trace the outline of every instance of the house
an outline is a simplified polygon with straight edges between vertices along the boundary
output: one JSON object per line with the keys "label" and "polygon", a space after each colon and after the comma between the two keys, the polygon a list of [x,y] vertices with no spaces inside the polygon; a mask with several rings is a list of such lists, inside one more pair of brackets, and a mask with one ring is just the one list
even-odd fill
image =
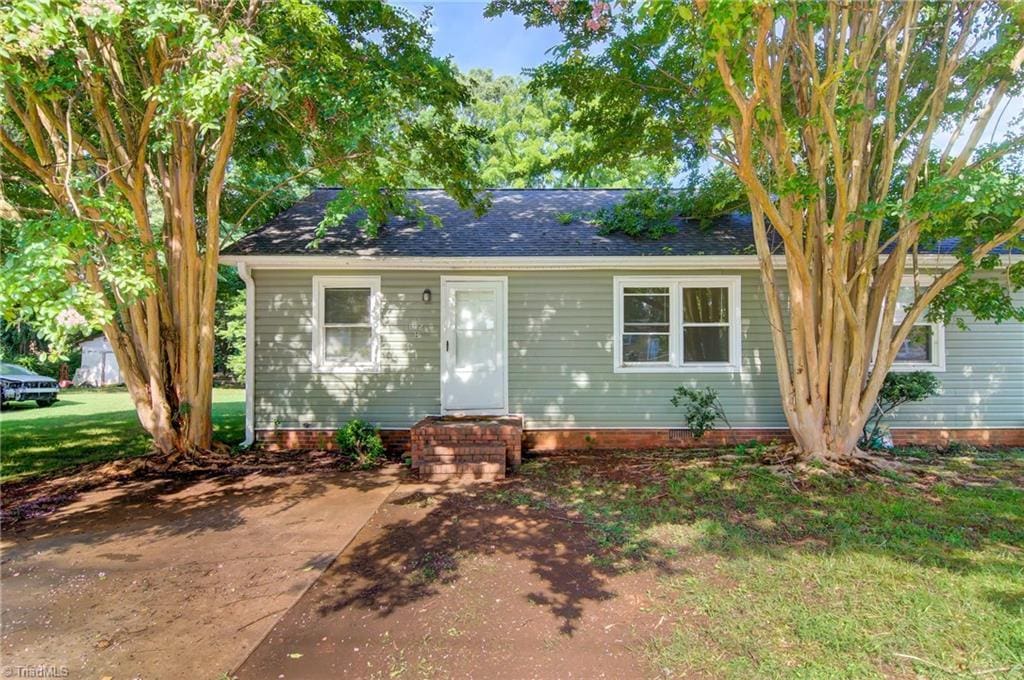
{"label": "house", "polygon": [[[679,384],[715,387],[740,440],[786,436],[772,348],[749,219],[733,216],[704,231],[690,224],[659,241],[638,241],[622,235],[601,236],[593,226],[573,217],[613,203],[624,195],[616,190],[495,190],[492,209],[481,218],[461,209],[441,191],[415,191],[410,194],[444,223],[440,229],[396,217],[373,239],[360,232],[355,218],[327,232],[317,249],[309,248],[334,189],[318,190],[223,252],[222,262],[236,265],[248,285],[247,439],[280,446],[317,445],[349,418],[359,417],[379,424],[391,445],[407,445],[410,427],[426,417],[448,415],[521,416],[527,448],[646,446],[684,443],[689,438],[669,397]],[[925,369],[939,374],[943,392],[923,403],[902,407],[894,424],[897,439],[927,442],[1024,443],[1024,324],[968,321],[966,329],[922,322],[901,353],[896,370]],[[921,255],[922,264],[936,266],[951,255]]]}

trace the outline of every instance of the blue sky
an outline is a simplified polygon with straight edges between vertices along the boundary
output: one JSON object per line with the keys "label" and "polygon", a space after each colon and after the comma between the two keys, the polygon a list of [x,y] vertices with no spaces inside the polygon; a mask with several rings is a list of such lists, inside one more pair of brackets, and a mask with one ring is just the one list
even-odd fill
{"label": "blue sky", "polygon": [[517,75],[524,69],[536,66],[547,60],[545,52],[559,41],[559,32],[553,27],[525,29],[521,17],[510,15],[489,19],[482,16],[487,2],[403,2],[394,2],[418,16],[426,7],[433,7],[432,23],[434,28],[434,53],[440,56],[452,56],[461,70],[467,71],[473,68],[487,68],[499,75]]}

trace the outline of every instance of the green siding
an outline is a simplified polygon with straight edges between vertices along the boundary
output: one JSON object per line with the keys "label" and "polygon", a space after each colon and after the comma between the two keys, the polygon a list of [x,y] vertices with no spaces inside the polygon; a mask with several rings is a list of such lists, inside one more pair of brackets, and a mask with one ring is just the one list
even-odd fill
{"label": "green siding", "polygon": [[[651,273],[636,271],[479,272],[483,275],[508,275],[509,381],[510,412],[524,414],[528,427],[664,427],[681,425],[680,413],[667,402],[675,385],[712,385],[718,390],[734,427],[784,427],[769,331],[757,272],[709,270],[700,274],[742,274],[742,371],[731,373],[613,373],[613,277]],[[255,270],[256,299],[255,428],[333,428],[356,415],[389,427],[406,427],[425,415],[440,411],[439,345],[441,272],[421,271],[380,271],[383,302],[383,330],[380,373],[343,375],[310,371],[312,277],[316,275],[374,275],[367,271]],[[946,330],[946,372],[938,374],[943,384],[943,394],[920,405],[903,408],[897,424],[905,426],[982,427],[1024,427],[1024,324],[972,323],[968,332],[951,325]],[[435,296],[430,304],[421,301],[423,288],[431,288]]]}

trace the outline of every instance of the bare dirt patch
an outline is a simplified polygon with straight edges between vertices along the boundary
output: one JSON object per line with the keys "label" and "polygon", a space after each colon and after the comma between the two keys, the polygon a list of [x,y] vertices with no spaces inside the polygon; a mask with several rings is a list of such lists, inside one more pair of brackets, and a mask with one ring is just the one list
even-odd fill
{"label": "bare dirt patch", "polygon": [[[16,668],[67,668],[68,677],[159,678],[215,678],[236,666],[333,560],[396,485],[397,469],[358,474],[325,467],[312,472],[303,470],[302,457],[284,458],[279,465],[248,473],[240,465],[230,473],[203,479],[137,475],[121,481],[53,480],[31,487],[44,498],[51,488],[68,489],[61,508],[41,517],[23,518],[3,535],[2,671],[13,673]],[[25,503],[40,497],[24,492],[19,498]]]}
{"label": "bare dirt patch", "polygon": [[620,573],[593,559],[599,550],[582,524],[554,516],[550,510],[495,502],[494,489],[517,484],[510,482],[451,490],[406,484],[385,503],[333,566],[279,623],[236,673],[239,678],[304,678],[321,676],[363,678],[626,678],[650,676],[643,662],[643,644],[661,629],[667,633],[671,628],[650,594],[651,573]]}

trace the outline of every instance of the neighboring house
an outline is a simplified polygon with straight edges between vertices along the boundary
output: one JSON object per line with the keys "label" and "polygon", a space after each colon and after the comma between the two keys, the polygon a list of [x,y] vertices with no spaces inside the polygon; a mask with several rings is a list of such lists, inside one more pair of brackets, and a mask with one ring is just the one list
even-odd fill
{"label": "neighboring house", "polygon": [[77,369],[73,378],[73,385],[78,386],[86,385],[96,387],[122,384],[123,382],[116,357],[108,340],[104,335],[99,335],[78,344],[81,352],[81,366]]}
{"label": "neighboring house", "polygon": [[[668,444],[686,439],[681,413],[668,402],[676,385],[709,385],[718,390],[738,440],[785,435],[773,352],[749,220],[735,216],[706,231],[685,223],[676,234],[654,241],[638,241],[622,235],[601,236],[591,224],[565,218],[612,204],[623,194],[612,190],[498,190],[489,213],[477,218],[437,190],[410,193],[444,223],[441,229],[395,218],[373,239],[358,230],[356,217],[328,231],[317,248],[309,248],[334,190],[320,189],[225,251],[221,261],[237,265],[248,286],[247,433],[250,439],[297,445],[313,443],[354,416],[377,423],[398,442],[419,418],[442,414],[515,414],[524,418],[526,446],[537,448]],[[1024,440],[1024,324],[967,321],[967,329],[922,322],[899,355],[896,370],[935,370],[942,382],[941,395],[899,409],[897,438],[1007,443]],[[925,266],[948,261],[950,255],[934,254],[919,258]]]}

